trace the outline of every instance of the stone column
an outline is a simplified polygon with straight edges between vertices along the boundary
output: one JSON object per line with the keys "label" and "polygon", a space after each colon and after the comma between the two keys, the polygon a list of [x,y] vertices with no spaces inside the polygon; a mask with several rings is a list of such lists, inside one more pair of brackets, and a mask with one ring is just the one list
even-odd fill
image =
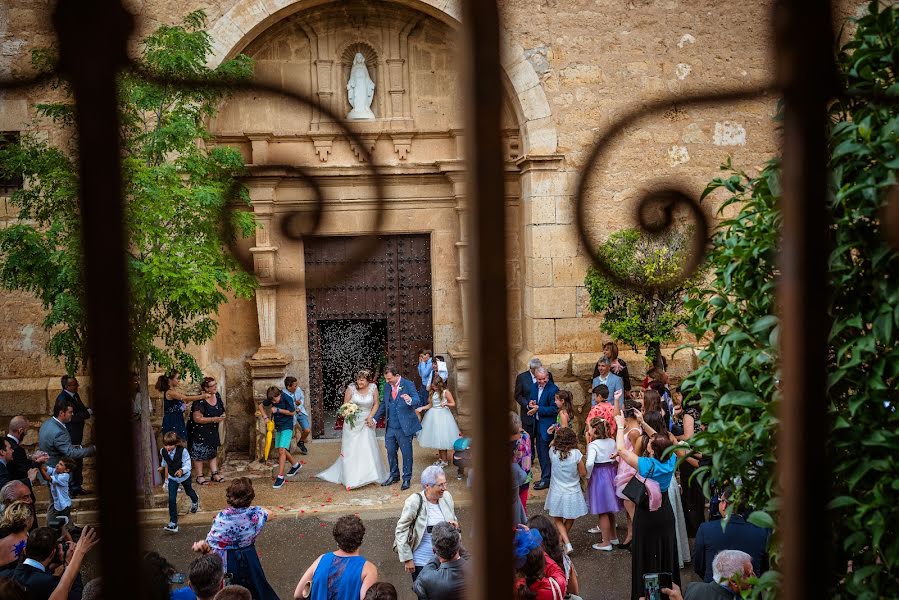
{"label": "stone column", "polygon": [[452,184],[459,230],[458,238],[455,243],[458,267],[456,280],[459,287],[462,319],[462,339],[454,349],[450,349],[449,353],[453,359],[453,367],[456,380],[455,391],[460,428],[467,430],[470,424],[471,414],[470,408],[466,401],[470,376],[470,358],[469,343],[470,313],[468,259],[468,235],[465,190],[465,174],[463,160],[439,162],[439,169],[445,174]]}
{"label": "stone column", "polygon": [[[256,299],[260,344],[258,350],[247,362],[252,382],[254,404],[262,400],[268,387],[272,385],[281,385],[290,358],[279,351],[277,347],[277,282],[275,266],[275,260],[278,248],[272,244],[271,233],[274,217],[274,198],[275,180],[263,180],[252,183],[250,189],[250,196],[257,222],[256,243],[250,250],[253,256],[254,269],[259,285],[256,294]],[[255,440],[253,456],[258,459],[264,442],[265,428],[260,425],[261,420],[257,414],[250,435]]]}

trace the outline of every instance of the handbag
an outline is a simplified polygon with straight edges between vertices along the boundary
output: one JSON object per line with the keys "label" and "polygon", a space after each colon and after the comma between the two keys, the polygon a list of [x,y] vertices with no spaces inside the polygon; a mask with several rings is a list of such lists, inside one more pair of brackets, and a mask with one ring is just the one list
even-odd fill
{"label": "handbag", "polygon": [[[623,495],[634,503],[635,506],[643,508],[648,507],[648,493],[645,482],[639,479],[636,473],[628,482],[622,491]],[[651,478],[654,470],[654,465],[653,465],[647,478]]]}

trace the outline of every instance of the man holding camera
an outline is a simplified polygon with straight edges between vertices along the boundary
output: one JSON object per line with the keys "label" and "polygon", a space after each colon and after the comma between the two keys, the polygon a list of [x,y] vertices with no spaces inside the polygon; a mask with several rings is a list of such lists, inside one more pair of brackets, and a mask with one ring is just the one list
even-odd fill
{"label": "man holding camera", "polygon": [[99,541],[95,531],[88,527],[84,531],[77,544],[60,540],[60,530],[50,527],[40,527],[29,534],[24,552],[25,560],[15,568],[11,578],[27,588],[27,596],[29,600],[48,600],[58,586],[66,591],[69,600],[80,600],[82,593],[82,582],[79,570],[85,554]]}

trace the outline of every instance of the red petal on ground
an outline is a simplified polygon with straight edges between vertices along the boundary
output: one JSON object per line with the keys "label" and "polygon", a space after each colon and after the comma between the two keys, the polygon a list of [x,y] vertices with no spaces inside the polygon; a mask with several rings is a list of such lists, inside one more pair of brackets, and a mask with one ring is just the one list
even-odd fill
{"label": "red petal on ground", "polygon": [[327,525],[324,523],[320,523],[320,527],[324,527]]}
{"label": "red petal on ground", "polygon": [[326,501],[327,502],[332,502],[332,497],[328,497]]}
{"label": "red petal on ground", "polygon": [[305,537],[305,534],[299,534],[299,538],[302,539]]}

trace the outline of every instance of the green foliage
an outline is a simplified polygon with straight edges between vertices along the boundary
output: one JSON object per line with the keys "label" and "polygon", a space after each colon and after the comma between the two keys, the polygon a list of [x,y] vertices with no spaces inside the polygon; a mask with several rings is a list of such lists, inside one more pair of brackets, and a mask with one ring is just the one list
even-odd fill
{"label": "green foliage", "polygon": [[[184,347],[209,341],[216,333],[215,313],[228,296],[250,297],[256,283],[224,248],[226,231],[247,237],[256,228],[251,212],[227,207],[236,189],[239,199],[248,204],[247,192],[235,180],[245,171],[241,154],[232,148],[207,146],[210,137],[205,124],[226,94],[208,86],[187,88],[149,83],[134,74],[122,74],[119,87],[128,246],[127,250],[131,301],[130,331],[135,360],[165,368],[175,367],[198,376],[198,367]],[[86,365],[79,223],[77,164],[68,152],[26,134],[21,145],[0,152],[0,171],[23,173],[26,185],[11,198],[18,211],[18,222],[0,233],[0,286],[28,291],[39,299],[48,313],[42,325],[52,333],[47,352],[64,360],[68,369],[75,372]],[[157,75],[213,81],[235,81],[249,78],[253,69],[249,58],[242,56],[211,70],[205,66],[212,49],[202,11],[189,14],[179,26],[162,26],[142,42],[141,68]],[[72,124],[72,103],[64,102],[37,105],[38,115],[64,128]],[[53,52],[37,51],[33,57],[36,67],[52,64]],[[60,81],[58,87],[71,99],[67,85]]]}
{"label": "green foliage", "polygon": [[[605,313],[601,329],[613,337],[633,347],[635,351],[641,347],[647,349],[647,359],[654,359],[661,345],[679,339],[678,328],[685,324],[688,317],[683,305],[683,294],[700,275],[671,290],[659,293],[621,288],[590,266],[585,278],[585,284],[590,300],[589,304],[592,311]],[[618,276],[639,280],[649,285],[676,279],[689,255],[689,245],[693,229],[681,226],[664,235],[645,236],[635,229],[626,229],[615,232],[599,247],[599,254]]]}
{"label": "green foliage", "polygon": [[[899,167],[899,115],[895,106],[859,98],[859,94],[899,97],[899,84],[896,80],[899,37],[899,7],[870,2],[867,14],[857,20],[857,32],[837,57],[847,96],[832,106],[829,137],[831,182],[828,205],[833,221],[828,283],[832,292],[827,405],[833,424],[828,441],[834,470],[833,538],[838,560],[832,573],[830,598],[893,598],[899,573],[899,512],[895,509],[899,464],[891,457],[899,442],[899,342],[899,255],[886,245],[880,217],[886,190],[896,185],[896,171]],[[725,187],[731,194],[727,204],[740,203],[740,214],[719,224],[711,257],[713,281],[694,290],[687,307],[696,312],[688,327],[697,337],[711,340],[700,356],[703,365],[684,382],[688,392],[702,394],[703,421],[709,429],[693,438],[695,449],[713,456],[711,475],[722,480],[740,479],[739,497],[760,509],[750,520],[759,524],[776,524],[777,504],[774,463],[777,422],[777,318],[775,314],[776,252],[779,245],[778,162],[772,162],[755,179],[738,172],[712,182],[706,192]],[[774,589],[776,574],[762,580],[759,591]]]}
{"label": "green foliage", "polygon": [[[899,310],[899,255],[886,244],[880,216],[886,189],[896,185],[896,171],[899,167],[899,112],[896,105],[874,103],[851,97],[832,107],[833,125],[830,138],[832,193],[828,203],[835,222],[833,249],[828,260],[833,293],[828,402],[834,429],[830,437],[833,455],[835,499],[832,503],[834,544],[839,559],[832,597],[867,599],[895,597],[899,566],[899,513],[896,509],[899,469],[894,453],[899,444]],[[872,1],[868,14],[859,19],[857,32],[838,58],[848,92],[899,97],[899,6],[882,8]],[[846,574],[845,565],[852,560],[853,572]]]}
{"label": "green foliage", "polygon": [[741,481],[737,497],[762,511],[753,514],[752,522],[769,524],[776,513],[774,432],[777,428],[778,375],[777,356],[778,321],[775,312],[776,265],[781,219],[777,206],[780,166],[778,161],[771,161],[756,178],[734,169],[729,162],[721,167],[731,174],[712,181],[703,193],[703,199],[715,190],[723,189],[731,194],[719,209],[719,217],[727,207],[736,204],[740,210],[734,217],[721,220],[714,233],[708,263],[711,273],[709,280],[691,290],[686,307],[691,316],[687,329],[698,339],[709,341],[698,356],[702,366],[683,381],[683,386],[689,395],[701,397],[702,421],[708,428],[691,439],[692,446],[702,454],[713,458],[712,466],[699,468],[696,473],[707,485],[709,470],[720,481]]}

